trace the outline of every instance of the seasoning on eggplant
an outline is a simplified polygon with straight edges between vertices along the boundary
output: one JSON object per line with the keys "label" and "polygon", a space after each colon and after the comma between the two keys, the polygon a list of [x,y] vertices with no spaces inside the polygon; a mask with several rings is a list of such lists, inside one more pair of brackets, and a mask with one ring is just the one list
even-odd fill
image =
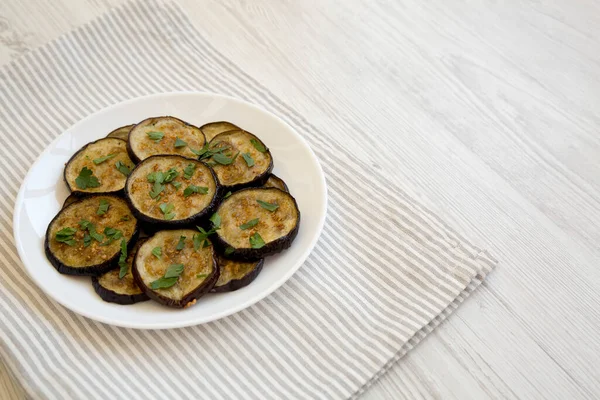
{"label": "seasoning on eggplant", "polygon": [[225,121],[218,121],[214,122],[208,123],[200,127],[201,131],[203,132],[205,136],[207,141],[211,140],[217,135],[221,133],[233,130],[240,130],[241,128],[229,122]]}
{"label": "seasoning on eggplant", "polygon": [[112,137],[127,141],[128,139],[129,133],[131,129],[136,125],[133,124],[129,125],[123,126],[114,130],[109,133],[106,137]]}
{"label": "seasoning on eggplant", "polygon": [[114,138],[104,138],[88,144],[76,153],[67,163],[64,172],[64,179],[71,192],[77,195],[92,193],[117,193],[122,191],[127,177],[118,169],[117,164],[133,167],[133,163],[128,155],[125,141]]}
{"label": "seasoning on eggplant", "polygon": [[300,214],[296,201],[290,194],[275,188],[248,188],[234,193],[222,202],[216,212],[220,217],[220,228],[213,237],[213,242],[217,248],[229,258],[244,261],[257,260],[271,254],[279,252],[289,247],[296,236],[299,228]]}
{"label": "seasoning on eggplant", "polygon": [[180,155],[185,157],[198,159],[194,151],[201,149],[206,143],[204,135],[200,129],[174,117],[166,116],[168,117],[156,117],[147,119],[134,126],[129,133],[128,146],[128,150],[132,159],[138,162],[154,155]]}
{"label": "seasoning on eggplant", "polygon": [[109,302],[126,305],[149,300],[149,298],[139,287],[134,281],[132,270],[132,265],[137,251],[147,239],[139,239],[132,250],[127,252],[124,266],[126,271],[124,275],[120,272],[124,269],[122,266],[109,271],[98,277],[92,277],[92,284],[96,292],[104,301]]}
{"label": "seasoning on eggplant", "polygon": [[209,150],[214,153],[208,160],[225,191],[234,191],[242,188],[254,186],[261,186],[266,182],[273,167],[273,161],[269,149],[254,135],[241,129],[222,133],[214,137],[209,144]]}
{"label": "seasoning on eggplant", "polygon": [[276,188],[289,193],[289,190],[285,182],[280,178],[274,174],[270,174],[266,182],[263,186],[265,188]]}
{"label": "seasoning on eggplant", "polygon": [[[135,257],[133,265],[133,273],[135,281],[142,290],[152,299],[160,303],[171,307],[180,308],[188,307],[196,303],[196,300],[211,290],[219,278],[219,268],[215,258],[213,246],[195,246],[193,237],[200,233],[190,229],[159,231],[147,240],[140,248]],[[179,250],[178,246],[182,237],[186,238]]]}
{"label": "seasoning on eggplant", "polygon": [[218,200],[219,187],[216,177],[211,168],[202,162],[175,155],[153,156],[146,159],[136,166],[129,176],[125,188],[125,196],[135,216],[142,221],[152,224],[156,227],[174,227],[196,223],[203,217],[213,212]]}
{"label": "seasoning on eggplant", "polygon": [[220,274],[219,279],[211,291],[214,292],[229,292],[237,290],[248,285],[258,276],[262,269],[264,261],[264,259],[250,262],[242,262],[228,259],[218,254],[217,258],[217,262],[219,266]]}
{"label": "seasoning on eggplant", "polygon": [[[138,224],[136,219],[132,214],[125,200],[113,195],[93,195],[74,202],[60,210],[56,217],[51,221],[46,232],[45,245],[45,252],[48,259],[51,263],[60,273],[72,275],[84,275],[97,276],[115,268],[119,260],[121,252],[121,240],[125,240],[128,248],[132,247],[138,235]],[[103,214],[98,212],[103,208],[107,208]]]}

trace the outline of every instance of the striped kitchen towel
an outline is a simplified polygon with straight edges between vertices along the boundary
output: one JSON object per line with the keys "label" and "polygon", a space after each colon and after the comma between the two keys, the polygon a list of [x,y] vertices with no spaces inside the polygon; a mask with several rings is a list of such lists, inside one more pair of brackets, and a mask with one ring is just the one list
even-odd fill
{"label": "striped kitchen towel", "polygon": [[[368,132],[332,130],[325,134],[229,61],[196,32],[183,11],[170,2],[140,1],[129,3],[39,49],[29,53],[0,70],[2,97],[0,104],[0,162],[3,172],[0,176],[0,278],[0,357],[31,398],[67,399],[200,398],[261,399],[347,398],[359,395],[390,366],[427,335],[477,287],[496,263],[491,257],[462,238],[402,190],[390,184],[385,172],[374,173],[344,147],[353,134],[359,142]],[[147,94],[182,90],[197,90],[223,93],[250,101],[282,117],[308,140],[323,165],[329,189],[329,211],[322,237],[304,265],[285,285],[253,307],[218,321],[194,327],[161,331],[142,331],[109,326],[75,315],[45,296],[27,276],[14,248],[11,215],[19,185],[36,156],[59,134],[81,118],[113,103]]]}

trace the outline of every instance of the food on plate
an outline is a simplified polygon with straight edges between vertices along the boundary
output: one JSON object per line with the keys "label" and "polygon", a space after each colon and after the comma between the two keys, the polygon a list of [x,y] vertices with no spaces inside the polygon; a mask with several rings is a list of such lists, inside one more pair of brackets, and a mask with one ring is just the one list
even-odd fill
{"label": "food on plate", "polygon": [[135,216],[142,221],[160,226],[172,226],[193,225],[213,211],[219,198],[219,186],[216,178],[211,168],[202,162],[174,155],[148,157],[136,166],[129,176],[125,188],[125,196]]}
{"label": "food on plate", "polygon": [[208,123],[200,127],[200,131],[201,130],[205,136],[207,142],[208,142],[217,135],[221,133],[233,130],[240,130],[241,128],[229,122],[225,121],[218,121],[209,123]]}
{"label": "food on plate", "polygon": [[273,174],[270,174],[267,180],[263,186],[263,187],[268,188],[276,188],[286,192],[289,192],[288,188],[284,181],[280,178]]}
{"label": "food on plate", "polygon": [[216,231],[213,241],[217,247],[227,258],[245,261],[257,260],[264,257],[281,251],[289,247],[297,235],[300,221],[300,212],[295,200],[290,194],[275,188],[248,188],[234,193],[223,201],[216,212],[220,220],[220,228]]}
{"label": "food on plate", "polygon": [[264,259],[249,262],[237,261],[228,259],[221,255],[217,255],[217,262],[219,266],[220,274],[219,278],[211,291],[214,292],[229,292],[237,290],[250,284],[258,276],[262,269],[264,263]]}
{"label": "food on plate", "polygon": [[190,229],[160,231],[148,239],[138,250],[133,265],[133,272],[134,278],[139,287],[151,298],[160,303],[171,307],[180,308],[188,307],[195,304],[197,300],[212,289],[219,277],[219,268],[217,264],[213,247],[201,232]]}
{"label": "food on plate", "polygon": [[270,151],[258,137],[246,131],[236,130],[222,133],[214,137],[209,143],[207,150],[211,154],[206,160],[212,167],[225,191],[234,191],[246,187],[261,186],[266,182],[273,167],[273,160]]}
{"label": "food on plate", "polygon": [[64,172],[64,179],[71,192],[77,195],[83,195],[93,193],[118,193],[123,190],[128,172],[132,169],[134,164],[128,155],[125,141],[114,138],[103,138],[86,145],[75,154],[67,163]]}
{"label": "food on plate", "polygon": [[127,147],[131,158],[135,161],[138,162],[154,155],[178,155],[190,158],[198,158],[196,152],[202,148],[206,142],[204,135],[200,129],[174,117],[167,116],[165,117],[155,117],[146,119],[134,126],[129,133],[128,143]]}
{"label": "food on plate", "polygon": [[128,139],[129,133],[131,129],[136,125],[132,124],[120,127],[110,132],[107,136],[108,137],[112,137],[127,141]]}
{"label": "food on plate", "polygon": [[113,195],[93,195],[74,202],[60,210],[56,217],[51,221],[46,232],[45,245],[46,256],[51,263],[60,273],[72,275],[85,275],[96,276],[104,273],[116,267],[124,248],[126,252],[135,243],[138,233],[138,222],[131,212],[125,200]]}
{"label": "food on plate", "polygon": [[149,300],[149,298],[139,287],[134,280],[132,272],[132,266],[135,255],[140,247],[147,239],[139,239],[133,248],[129,251],[120,255],[118,267],[103,274],[97,277],[92,277],[92,284],[97,294],[105,301],[119,304],[126,305]]}

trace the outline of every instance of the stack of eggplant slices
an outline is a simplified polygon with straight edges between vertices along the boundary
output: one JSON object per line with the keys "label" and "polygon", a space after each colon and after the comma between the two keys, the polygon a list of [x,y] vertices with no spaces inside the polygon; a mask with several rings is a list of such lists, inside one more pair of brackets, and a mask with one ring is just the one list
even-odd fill
{"label": "stack of eggplant slices", "polygon": [[215,122],[197,127],[171,116],[148,118],[137,124],[118,128],[103,138],[85,145],[65,164],[64,179],[71,192],[60,211],[47,227],[44,251],[52,265],[62,274],[91,276],[94,289],[103,300],[120,304],[131,304],[151,299],[166,306],[181,308],[191,306],[207,292],[230,292],[250,284],[262,270],[264,258],[290,247],[299,230],[300,212],[284,181],[272,174],[273,160],[268,148],[259,137],[228,122]]}

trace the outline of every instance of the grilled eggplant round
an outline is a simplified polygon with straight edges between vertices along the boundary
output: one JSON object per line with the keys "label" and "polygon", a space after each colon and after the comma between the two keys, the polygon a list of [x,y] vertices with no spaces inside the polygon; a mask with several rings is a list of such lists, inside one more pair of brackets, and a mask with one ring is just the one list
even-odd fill
{"label": "grilled eggplant round", "polygon": [[128,269],[126,274],[120,279],[120,267],[107,272],[99,277],[92,277],[92,284],[96,293],[105,301],[125,305],[136,303],[149,300],[149,298],[139,287],[134,280],[132,272],[132,264],[138,249],[147,239],[140,239],[128,253],[125,263]]}
{"label": "grilled eggplant round", "polygon": [[135,216],[142,221],[151,224],[158,224],[153,227],[174,228],[197,223],[205,216],[214,211],[219,198],[219,185],[216,177],[211,168],[202,162],[175,155],[153,156],[146,159],[136,166],[129,176],[125,188],[125,196]]}
{"label": "grilled eggplant round", "polygon": [[138,237],[138,222],[131,212],[125,200],[113,195],[92,195],[70,204],[62,209],[50,223],[47,230],[45,240],[45,252],[48,259],[57,270],[62,274],[97,276],[115,268],[121,254],[121,241],[126,240],[128,248],[132,247]]}
{"label": "grilled eggplant round", "polygon": [[195,246],[194,236],[200,233],[190,229],[181,230],[161,231],[152,236],[141,246],[136,255],[133,265],[133,273],[135,281],[142,290],[152,299],[160,303],[171,307],[182,308],[195,304],[196,300],[211,290],[219,278],[219,267],[216,261],[213,246],[209,245],[204,247],[201,241],[199,246]]}
{"label": "grilled eggplant round", "polygon": [[240,130],[241,128],[229,122],[225,121],[219,121],[215,122],[208,123],[200,127],[201,130],[205,136],[206,140],[210,141],[217,135],[221,133],[233,130]]}
{"label": "grilled eggplant round", "polygon": [[218,249],[229,258],[244,261],[256,260],[281,251],[289,247],[297,235],[300,222],[300,213],[296,201],[290,194],[275,188],[248,188],[234,193],[223,201],[217,211],[221,221],[220,228],[214,236],[213,242]]}
{"label": "grilled eggplant round", "polygon": [[72,203],[81,199],[81,197],[73,194],[70,194],[64,201],[62,207],[63,208],[64,208]]}
{"label": "grilled eggplant round", "polygon": [[128,143],[128,150],[131,158],[137,162],[154,155],[180,155],[185,157],[197,159],[197,155],[192,150],[200,150],[206,142],[204,135],[200,129],[174,117],[167,116],[165,117],[159,117],[149,118],[139,123],[132,128],[129,134]]}
{"label": "grilled eggplant round", "polygon": [[229,292],[237,290],[250,284],[258,276],[262,269],[264,263],[264,259],[251,262],[242,262],[228,259],[218,254],[217,258],[217,262],[219,266],[220,274],[218,281],[212,289],[211,292]]}
{"label": "grilled eggplant round", "polygon": [[131,129],[136,125],[133,124],[129,125],[123,126],[114,130],[109,133],[106,137],[112,137],[127,141],[129,136],[129,131],[130,133]]}
{"label": "grilled eggplant round", "polygon": [[266,182],[273,167],[273,160],[269,150],[256,136],[248,132],[241,130],[235,130],[222,133],[216,136],[211,140],[209,148],[212,152],[222,150],[222,152],[213,155],[210,159],[210,164],[213,168],[219,180],[225,191],[233,191],[248,187],[262,186]]}
{"label": "grilled eggplant round", "polygon": [[71,192],[77,195],[106,193],[120,193],[123,189],[127,176],[119,170],[119,166],[123,165],[128,168],[133,168],[133,163],[128,155],[125,141],[115,138],[104,138],[88,144],[76,153],[67,163],[64,172],[64,179]]}
{"label": "grilled eggplant round", "polygon": [[289,190],[287,186],[283,180],[275,175],[276,174],[270,174],[266,182],[263,186],[265,188],[276,188],[289,193]]}

